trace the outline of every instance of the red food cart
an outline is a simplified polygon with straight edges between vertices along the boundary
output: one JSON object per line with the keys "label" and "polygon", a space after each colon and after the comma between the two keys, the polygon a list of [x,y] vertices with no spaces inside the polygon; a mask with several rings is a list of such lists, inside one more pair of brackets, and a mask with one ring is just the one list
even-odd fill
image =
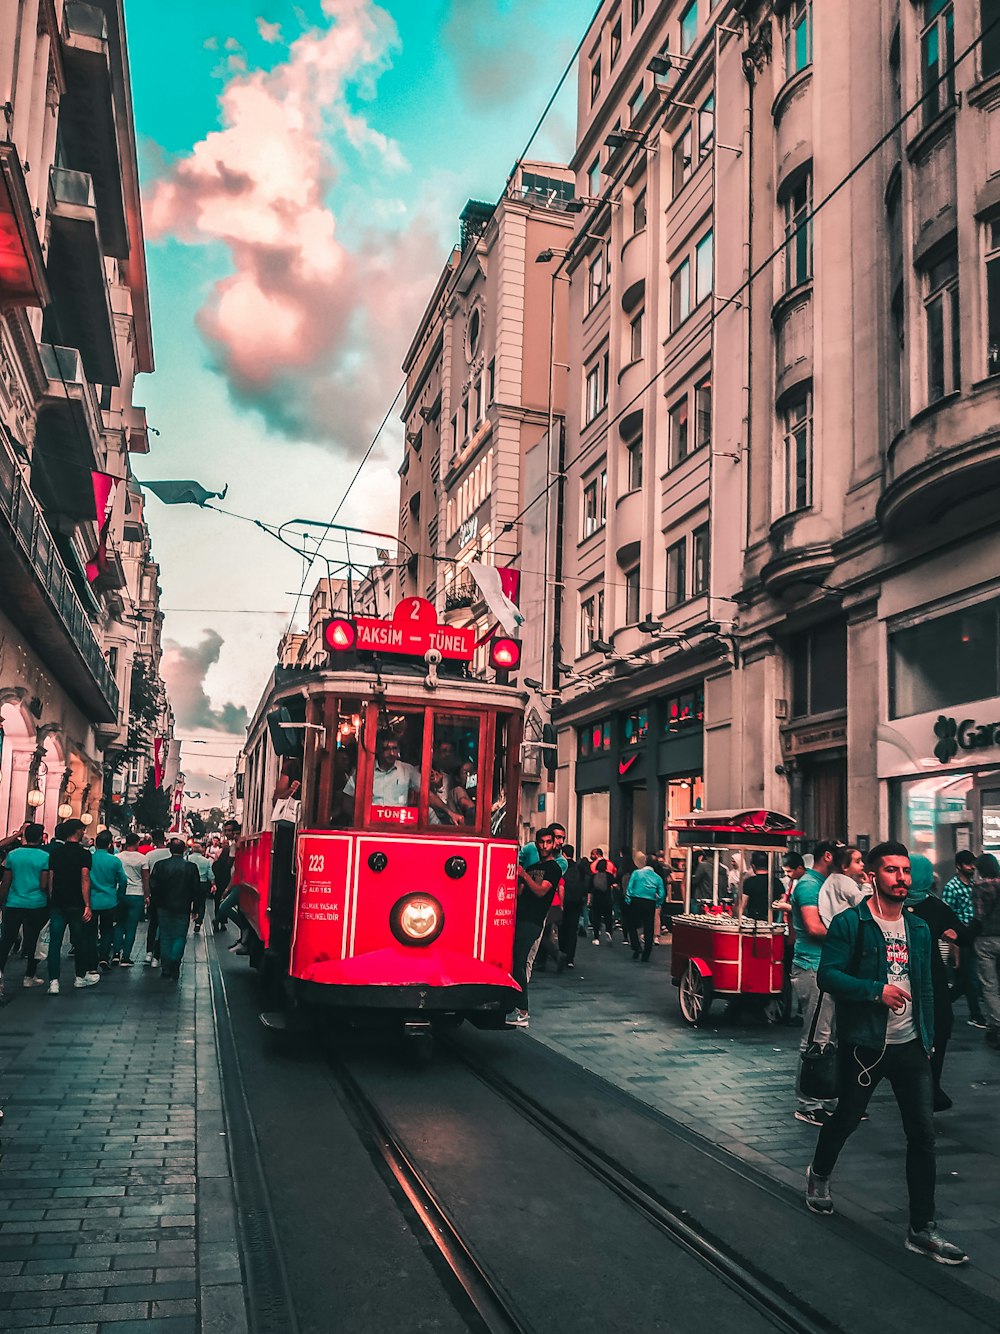
{"label": "red food cart", "polygon": [[[786,923],[783,916],[775,912],[769,892],[765,919],[738,916],[740,888],[729,889],[731,873],[736,870],[740,883],[750,867],[750,853],[762,851],[768,855],[768,877],[779,878],[782,860],[791,839],[803,836],[789,816],[763,810],[732,810],[715,812],[695,811],[672,827],[679,846],[686,850],[684,911],[672,920],[672,980],[678,991],[681,1014],[693,1027],[706,1017],[715,997],[757,1001],[770,1023],[779,1021],[787,1013],[788,999],[785,970]],[[710,869],[698,876],[695,869],[702,864]]]}

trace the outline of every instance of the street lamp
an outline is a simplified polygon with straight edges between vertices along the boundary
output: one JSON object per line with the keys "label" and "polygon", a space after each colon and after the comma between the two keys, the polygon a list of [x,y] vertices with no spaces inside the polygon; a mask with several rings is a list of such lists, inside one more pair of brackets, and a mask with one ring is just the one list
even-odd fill
{"label": "street lamp", "polygon": [[29,807],[36,809],[44,803],[44,795],[42,791],[37,788],[34,788],[27,793],[26,801]]}
{"label": "street lamp", "polygon": [[89,812],[83,812],[79,818],[85,826],[89,826],[93,821],[93,815]]}
{"label": "street lamp", "polygon": [[57,814],[60,819],[64,821],[70,819],[73,813],[73,807],[68,803],[64,802],[57,807]]}

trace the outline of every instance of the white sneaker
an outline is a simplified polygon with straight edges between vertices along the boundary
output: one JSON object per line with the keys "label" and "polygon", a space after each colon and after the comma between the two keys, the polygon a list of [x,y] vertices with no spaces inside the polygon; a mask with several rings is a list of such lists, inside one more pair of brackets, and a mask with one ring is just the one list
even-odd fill
{"label": "white sneaker", "polygon": [[81,977],[77,977],[74,982],[74,987],[80,989],[96,985],[100,977],[92,977],[89,973]]}
{"label": "white sneaker", "polygon": [[516,1010],[506,1017],[506,1023],[510,1026],[521,1028],[527,1028],[529,1025],[529,1014],[525,1011]]}
{"label": "white sneaker", "polygon": [[144,960],[145,966],[149,966],[153,965],[154,961],[153,956],[151,952],[147,952]]}
{"label": "white sneaker", "polygon": [[58,995],[60,991],[60,982],[57,980],[51,980],[48,985],[48,995]]}
{"label": "white sneaker", "polygon": [[44,979],[36,975],[34,976],[25,976],[23,980],[22,986],[26,989],[45,985]]}
{"label": "white sneaker", "polygon": [[160,960],[154,957],[150,961],[150,965],[152,968],[156,968],[160,966]]}
{"label": "white sneaker", "polygon": [[95,983],[101,980],[101,972],[94,970],[88,970],[85,976],[91,983]]}

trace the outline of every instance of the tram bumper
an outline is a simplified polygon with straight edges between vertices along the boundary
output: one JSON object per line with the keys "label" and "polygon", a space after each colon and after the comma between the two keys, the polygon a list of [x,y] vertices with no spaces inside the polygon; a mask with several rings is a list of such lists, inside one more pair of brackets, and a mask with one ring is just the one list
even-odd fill
{"label": "tram bumper", "polygon": [[390,946],[346,960],[318,960],[296,975],[302,998],[313,1003],[360,1010],[391,1010],[409,1012],[463,1013],[476,1023],[478,1017],[503,1016],[513,1007],[521,990],[505,969],[435,945],[418,951],[400,946]]}

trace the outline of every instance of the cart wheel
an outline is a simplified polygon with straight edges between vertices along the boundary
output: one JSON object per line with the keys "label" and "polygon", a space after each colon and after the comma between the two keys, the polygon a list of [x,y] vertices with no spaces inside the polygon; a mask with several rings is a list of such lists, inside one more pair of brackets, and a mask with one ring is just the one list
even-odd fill
{"label": "cart wheel", "polygon": [[691,1026],[697,1026],[703,1018],[707,1017],[713,999],[714,989],[711,979],[702,975],[700,971],[693,963],[689,962],[681,978],[679,990],[679,1003],[682,1016]]}

